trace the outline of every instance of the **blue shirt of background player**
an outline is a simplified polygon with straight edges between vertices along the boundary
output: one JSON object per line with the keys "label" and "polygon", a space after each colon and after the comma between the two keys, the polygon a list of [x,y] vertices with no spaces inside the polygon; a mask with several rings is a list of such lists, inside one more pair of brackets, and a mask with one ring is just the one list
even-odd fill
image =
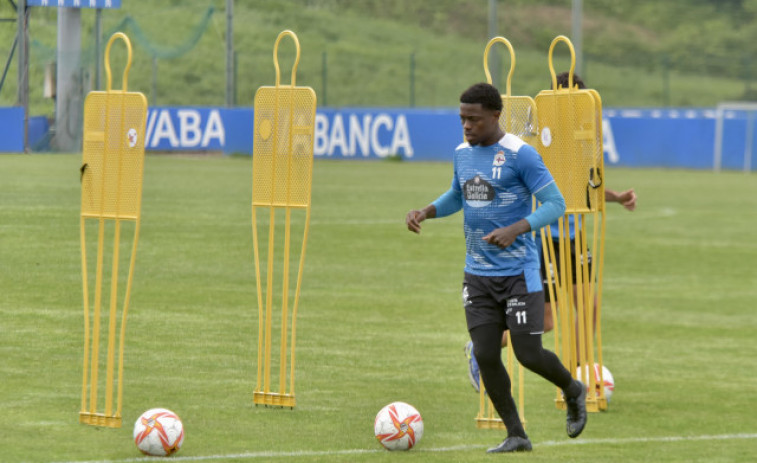
{"label": "blue shirt of background player", "polygon": [[[570,214],[568,217],[568,230],[571,241],[575,239],[575,223],[574,214]],[[553,239],[560,239],[559,232],[559,225],[557,221],[550,224],[550,232]],[[579,217],[579,225],[581,223]]]}
{"label": "blue shirt of background player", "polygon": [[454,154],[454,175],[450,190],[434,202],[438,218],[464,209],[464,229],[466,241],[466,259],[465,272],[483,276],[510,276],[522,274],[526,269],[536,270],[540,269],[537,247],[530,233],[520,234],[513,244],[504,249],[486,242],[481,238],[495,229],[513,224],[531,214],[532,204],[531,196],[554,182],[541,157],[535,149],[513,134],[506,134],[499,142],[489,146],[472,145],[465,143],[458,146]]}

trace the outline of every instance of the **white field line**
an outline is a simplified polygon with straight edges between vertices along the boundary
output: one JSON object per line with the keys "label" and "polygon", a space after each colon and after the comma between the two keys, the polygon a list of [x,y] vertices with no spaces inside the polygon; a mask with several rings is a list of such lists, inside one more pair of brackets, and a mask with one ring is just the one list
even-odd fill
{"label": "white field line", "polygon": [[[741,433],[739,434],[683,436],[615,438],[548,441],[534,444],[534,448],[565,446],[649,443],[668,443],[698,441],[711,441],[757,439],[757,433]],[[173,462],[182,461],[249,460],[279,458],[320,457],[368,454],[386,452],[381,449],[347,449],[345,450],[321,451],[306,451],[277,452],[271,451],[251,452],[232,454],[223,454],[203,456],[172,456],[169,460]],[[489,446],[475,445],[461,445],[459,446],[417,449],[412,452],[431,453],[471,450],[487,448]],[[113,460],[70,461],[65,463],[120,463],[154,461],[168,461],[160,457],[141,457]]]}

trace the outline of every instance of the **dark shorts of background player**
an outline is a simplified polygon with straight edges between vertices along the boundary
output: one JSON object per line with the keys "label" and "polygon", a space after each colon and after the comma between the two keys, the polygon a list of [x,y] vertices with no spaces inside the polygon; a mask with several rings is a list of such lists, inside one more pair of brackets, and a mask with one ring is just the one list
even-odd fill
{"label": "dark shorts of background player", "polygon": [[[544,287],[544,297],[546,302],[550,302],[550,299],[548,285],[549,281],[547,275],[547,270],[545,266],[543,258],[541,260],[541,274]],[[576,260],[575,247],[575,240],[570,240],[571,263],[574,267],[572,269],[572,276],[573,284],[576,284],[575,264]],[[560,265],[560,257],[558,252],[559,246],[559,239],[553,239],[553,244],[555,252],[556,262],[557,269]],[[587,249],[588,261],[588,266],[589,272],[591,272],[592,264],[592,257],[591,252]],[[550,269],[549,275],[551,280],[554,281],[554,274],[553,269]]]}
{"label": "dark shorts of background player", "polygon": [[542,334],[544,329],[544,295],[542,291],[528,293],[524,275],[496,277],[481,276],[465,273],[463,285],[463,297],[468,331],[476,327],[487,324],[498,324],[504,330],[509,329],[512,334]]}

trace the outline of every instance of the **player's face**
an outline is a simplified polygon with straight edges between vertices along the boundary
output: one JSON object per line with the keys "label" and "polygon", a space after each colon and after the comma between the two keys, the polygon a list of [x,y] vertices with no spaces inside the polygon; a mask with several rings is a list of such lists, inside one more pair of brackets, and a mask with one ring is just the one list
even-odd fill
{"label": "player's face", "polygon": [[501,137],[501,133],[499,127],[499,118],[500,112],[484,108],[480,103],[460,103],[460,117],[463,128],[466,141],[472,145],[479,145],[488,146],[497,142]]}

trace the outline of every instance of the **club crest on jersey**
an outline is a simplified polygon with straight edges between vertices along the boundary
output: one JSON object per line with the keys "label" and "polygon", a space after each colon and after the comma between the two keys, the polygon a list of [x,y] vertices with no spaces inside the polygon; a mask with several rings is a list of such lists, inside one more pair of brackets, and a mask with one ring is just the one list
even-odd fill
{"label": "club crest on jersey", "polygon": [[503,151],[499,150],[496,154],[493,161],[493,166],[501,166],[505,163],[506,159]]}
{"label": "club crest on jersey", "polygon": [[492,185],[478,175],[466,181],[463,187],[463,194],[466,201],[471,207],[483,207],[489,205],[493,200],[495,196],[495,191]]}

